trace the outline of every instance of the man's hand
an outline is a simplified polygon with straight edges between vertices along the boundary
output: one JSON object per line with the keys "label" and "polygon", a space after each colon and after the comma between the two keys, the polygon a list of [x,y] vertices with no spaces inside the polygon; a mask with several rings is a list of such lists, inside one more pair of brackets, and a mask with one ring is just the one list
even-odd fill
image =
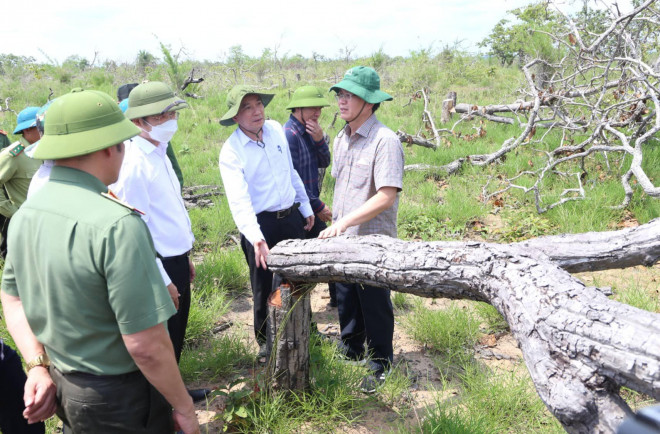
{"label": "man's hand", "polygon": [[200,433],[199,424],[193,406],[192,410],[188,410],[184,412],[180,412],[174,409],[172,414],[175,426],[175,431],[181,431],[186,434],[196,434]]}
{"label": "man's hand", "polygon": [[321,127],[318,122],[319,121],[313,120],[306,120],[306,130],[310,135],[315,142],[319,142],[323,137],[323,131]]}
{"label": "man's hand", "polygon": [[309,231],[311,230],[314,225],[314,222],[315,218],[313,214],[308,217],[305,218],[307,224],[304,226],[304,230]]}
{"label": "man's hand", "polygon": [[321,211],[316,214],[319,219],[324,222],[328,222],[332,220],[332,213],[331,209],[327,206],[324,206],[324,207]]}
{"label": "man's hand", "polygon": [[24,397],[25,409],[22,414],[29,424],[41,422],[51,417],[56,412],[56,388],[46,367],[38,366],[31,369],[28,372],[24,390]]}
{"label": "man's hand", "polygon": [[255,259],[257,267],[261,267],[265,270],[267,269],[266,260],[269,253],[269,249],[267,244],[265,240],[259,240],[253,245],[255,253]]}
{"label": "man's hand", "polygon": [[332,224],[331,226],[320,232],[318,238],[322,238],[321,239],[334,237],[340,235],[346,231],[347,227],[341,219]]}
{"label": "man's hand", "polygon": [[177,310],[179,309],[179,299],[180,295],[174,283],[170,283],[167,287],[168,291]]}
{"label": "man's hand", "polygon": [[189,262],[190,276],[190,282],[192,282],[195,280],[196,276],[196,270],[193,262],[190,256],[188,258]]}

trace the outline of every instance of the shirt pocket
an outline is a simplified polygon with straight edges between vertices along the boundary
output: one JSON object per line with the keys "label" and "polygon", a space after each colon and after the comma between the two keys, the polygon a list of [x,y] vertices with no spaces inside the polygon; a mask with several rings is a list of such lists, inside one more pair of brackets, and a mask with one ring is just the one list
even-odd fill
{"label": "shirt pocket", "polygon": [[355,160],[351,168],[350,184],[353,189],[361,190],[367,188],[370,184],[372,176],[372,166],[370,162],[362,158]]}

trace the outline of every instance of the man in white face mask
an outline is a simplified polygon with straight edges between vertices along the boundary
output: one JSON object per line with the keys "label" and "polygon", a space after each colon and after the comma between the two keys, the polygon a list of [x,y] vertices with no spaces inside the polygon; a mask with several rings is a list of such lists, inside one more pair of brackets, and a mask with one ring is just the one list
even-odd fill
{"label": "man in white face mask", "polygon": [[[177,131],[178,110],[189,107],[186,102],[176,97],[168,85],[161,82],[148,82],[139,85],[130,92],[126,115],[141,131],[140,135],[127,142],[125,155],[118,181],[109,187],[118,197],[144,213],[142,217],[150,230],[156,250],[159,254],[158,265],[162,276],[177,309],[177,313],[168,322],[168,330],[173,343],[177,361],[179,361],[184,341],[190,305],[190,284],[195,276],[195,269],[190,256],[194,238],[189,217],[181,195],[181,187],[171,163],[166,154],[168,143]],[[195,400],[204,399],[206,390],[189,391]]]}

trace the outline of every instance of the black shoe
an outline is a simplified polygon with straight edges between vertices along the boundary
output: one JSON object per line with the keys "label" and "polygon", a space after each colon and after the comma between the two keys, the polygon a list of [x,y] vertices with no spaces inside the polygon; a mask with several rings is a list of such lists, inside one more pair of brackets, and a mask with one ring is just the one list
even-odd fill
{"label": "black shoe", "polygon": [[376,392],[384,383],[390,371],[381,371],[365,376],[363,379],[360,386],[360,390],[364,393],[368,394],[372,394]]}
{"label": "black shoe", "polygon": [[209,395],[210,395],[212,391],[208,389],[188,389],[188,393],[192,398],[194,403],[195,402],[200,402],[206,400]]}

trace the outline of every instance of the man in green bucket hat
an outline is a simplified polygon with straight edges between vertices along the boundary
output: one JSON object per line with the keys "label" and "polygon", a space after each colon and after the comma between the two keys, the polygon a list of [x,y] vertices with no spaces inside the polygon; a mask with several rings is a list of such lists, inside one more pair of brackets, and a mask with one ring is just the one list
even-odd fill
{"label": "man in green bucket hat", "polygon": [[273,274],[267,269],[266,260],[270,249],[280,241],[293,238],[304,238],[304,231],[309,231],[314,225],[314,216],[303,183],[293,166],[287,140],[281,125],[273,120],[266,121],[264,109],[273,98],[273,94],[265,94],[248,85],[237,85],[229,93],[227,99],[228,110],[220,120],[220,124],[226,126],[239,125],[222,147],[219,159],[220,171],[232,216],[241,234],[241,245],[250,270],[250,279],[254,301],[254,331],[259,347],[259,358],[267,356],[266,335],[267,301],[273,287]]}
{"label": "man in green bucket hat", "polygon": [[187,433],[199,433],[194,406],[181,378],[165,324],[175,309],[154,260],[156,253],[148,229],[135,209],[113,197],[105,186],[117,180],[124,156],[124,142],[141,132],[123,114],[111,97],[99,91],[74,89],[71,93],[58,97],[48,110],[48,121],[38,147],[34,151],[34,158],[55,160],[55,165],[45,186],[27,200],[14,216],[9,230],[9,248],[2,278],[1,300],[8,329],[27,363],[28,378],[25,388],[25,417],[31,422],[44,420],[56,412],[64,424],[65,432],[162,433],[180,429]]}
{"label": "man in green bucket hat", "polygon": [[[299,88],[294,92],[290,102],[286,108],[292,111],[290,116],[284,127],[294,167],[300,176],[305,188],[315,215],[315,223],[313,228],[306,234],[306,238],[316,238],[332,218],[332,211],[320,198],[320,169],[324,169],[329,166],[331,159],[327,138],[319,123],[322,109],[330,105],[323,95],[321,90],[315,86],[307,85]],[[332,281],[329,285],[330,302],[329,307],[337,307],[335,286]]]}
{"label": "man in green bucket hat", "polygon": [[[347,123],[334,141],[332,176],[336,178],[333,204],[333,224],[319,235],[321,239],[343,234],[352,235],[382,234],[397,237],[397,216],[399,193],[402,189],[404,158],[402,146],[395,133],[377,120],[375,113],[382,102],[392,100],[391,96],[380,90],[380,78],[373,68],[359,66],[349,69],[345,74],[343,80],[330,88],[335,91],[341,118]],[[365,338],[372,375],[366,376],[361,386],[364,392],[371,393],[383,382],[393,361],[393,340],[394,319],[389,290],[368,285],[336,283],[342,343],[341,347],[347,357],[358,361],[365,356]]]}

